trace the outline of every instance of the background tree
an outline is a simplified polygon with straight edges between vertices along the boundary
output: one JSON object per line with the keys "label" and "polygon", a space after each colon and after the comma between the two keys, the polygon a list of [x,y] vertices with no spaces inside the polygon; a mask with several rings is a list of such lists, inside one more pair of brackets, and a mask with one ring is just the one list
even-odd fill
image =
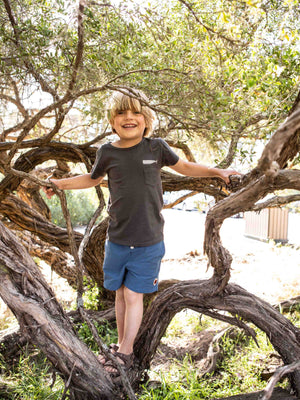
{"label": "background tree", "polygon": [[[111,91],[132,88],[143,89],[150,97],[150,106],[157,112],[158,123],[153,136],[161,136],[182,155],[189,159],[214,163],[222,167],[242,167],[247,174],[227,188],[217,179],[199,179],[182,177],[167,171],[162,172],[164,189],[169,191],[192,190],[213,196],[218,203],[207,215],[204,249],[215,272],[210,280],[180,283],[158,295],[148,310],[136,346],[137,363],[130,380],[132,384],[138,382],[154,354],[160,339],[174,314],[183,308],[189,307],[240,326],[250,332],[244,321],[251,321],[266,332],[287,365],[300,359],[300,332],[269,306],[242,289],[229,284],[231,256],[221,243],[219,230],[224,219],[238,212],[258,208],[257,202],[268,194],[291,188],[296,194],[277,201],[283,203],[293,201],[299,193],[299,84],[299,10],[295,1],[267,1],[259,3],[248,1],[177,1],[154,3],[146,7],[129,1],[118,4],[79,1],[78,7],[63,0],[41,1],[2,0],[0,4],[0,82],[1,138],[0,147],[0,171],[3,177],[0,183],[1,242],[0,247],[0,295],[18,318],[22,331],[43,350],[65,379],[74,399],[86,398],[96,399],[122,396],[119,388],[111,382],[91,352],[76,340],[69,321],[22,245],[33,255],[37,255],[74,286],[81,285],[82,272],[101,287],[103,252],[107,221],[104,217],[88,237],[59,227],[52,222],[48,207],[40,193],[40,186],[47,176],[65,177],[91,169],[98,145],[110,139],[111,133],[104,118],[105,102]],[[300,393],[300,373],[295,371],[291,378],[294,391]],[[135,397],[124,376],[123,383],[129,396]],[[269,141],[257,163],[256,152]],[[103,192],[97,187],[97,194],[103,209]],[[79,308],[83,318],[88,318],[80,302]],[[56,257],[50,258],[49,253],[54,245]],[[71,254],[75,260],[70,262],[65,253]],[[103,299],[109,299],[109,294],[103,291]],[[76,253],[81,242],[80,257]],[[217,310],[228,311],[227,316]]]}

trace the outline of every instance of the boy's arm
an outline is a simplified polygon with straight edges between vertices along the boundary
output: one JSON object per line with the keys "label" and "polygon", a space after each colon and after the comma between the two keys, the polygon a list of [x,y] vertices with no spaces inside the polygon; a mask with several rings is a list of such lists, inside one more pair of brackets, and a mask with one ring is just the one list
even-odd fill
{"label": "boy's arm", "polygon": [[204,165],[199,164],[180,159],[175,165],[168,166],[177,172],[183,175],[195,177],[218,177],[224,180],[227,184],[230,182],[229,177],[231,175],[240,175],[240,173],[234,170],[227,169],[211,168]]}
{"label": "boy's arm", "polygon": [[[96,179],[92,179],[91,177],[91,173],[87,174],[81,175],[74,177],[62,179],[50,179],[50,181],[58,187],[58,189],[64,190],[81,189],[85,189],[93,187],[99,184],[100,184],[104,177],[100,177]],[[48,198],[50,198],[55,194],[53,190],[50,188],[43,188]]]}

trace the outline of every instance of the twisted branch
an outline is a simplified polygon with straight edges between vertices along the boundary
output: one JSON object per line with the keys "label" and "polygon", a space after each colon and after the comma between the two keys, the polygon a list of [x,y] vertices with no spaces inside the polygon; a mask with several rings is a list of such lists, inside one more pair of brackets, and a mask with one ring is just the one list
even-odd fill
{"label": "twisted branch", "polygon": [[276,384],[284,375],[288,374],[297,370],[300,370],[300,361],[297,361],[293,363],[292,364],[281,367],[277,369],[273,375],[264,391],[263,395],[262,400],[269,400],[271,397]]}

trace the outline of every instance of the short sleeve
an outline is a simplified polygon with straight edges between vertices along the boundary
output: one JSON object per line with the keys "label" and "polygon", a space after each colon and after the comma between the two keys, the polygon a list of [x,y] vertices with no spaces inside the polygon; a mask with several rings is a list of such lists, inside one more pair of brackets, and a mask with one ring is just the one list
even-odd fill
{"label": "short sleeve", "polygon": [[105,175],[106,173],[105,168],[103,152],[103,148],[101,146],[97,151],[96,155],[96,159],[91,171],[91,178],[93,179],[97,179],[100,177],[106,176]]}
{"label": "short sleeve", "polygon": [[179,157],[171,148],[163,139],[158,139],[160,143],[162,150],[162,166],[170,166],[174,165],[178,162],[179,158]]}

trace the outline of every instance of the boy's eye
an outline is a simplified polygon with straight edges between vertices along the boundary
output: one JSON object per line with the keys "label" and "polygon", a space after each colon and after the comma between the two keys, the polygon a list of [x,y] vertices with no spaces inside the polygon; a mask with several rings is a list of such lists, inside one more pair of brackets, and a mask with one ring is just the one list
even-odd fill
{"label": "boy's eye", "polygon": [[117,110],[117,115],[121,115],[127,113],[125,112],[130,112],[137,115],[140,115],[141,113],[140,111],[136,111],[124,110],[119,110],[118,112]]}

